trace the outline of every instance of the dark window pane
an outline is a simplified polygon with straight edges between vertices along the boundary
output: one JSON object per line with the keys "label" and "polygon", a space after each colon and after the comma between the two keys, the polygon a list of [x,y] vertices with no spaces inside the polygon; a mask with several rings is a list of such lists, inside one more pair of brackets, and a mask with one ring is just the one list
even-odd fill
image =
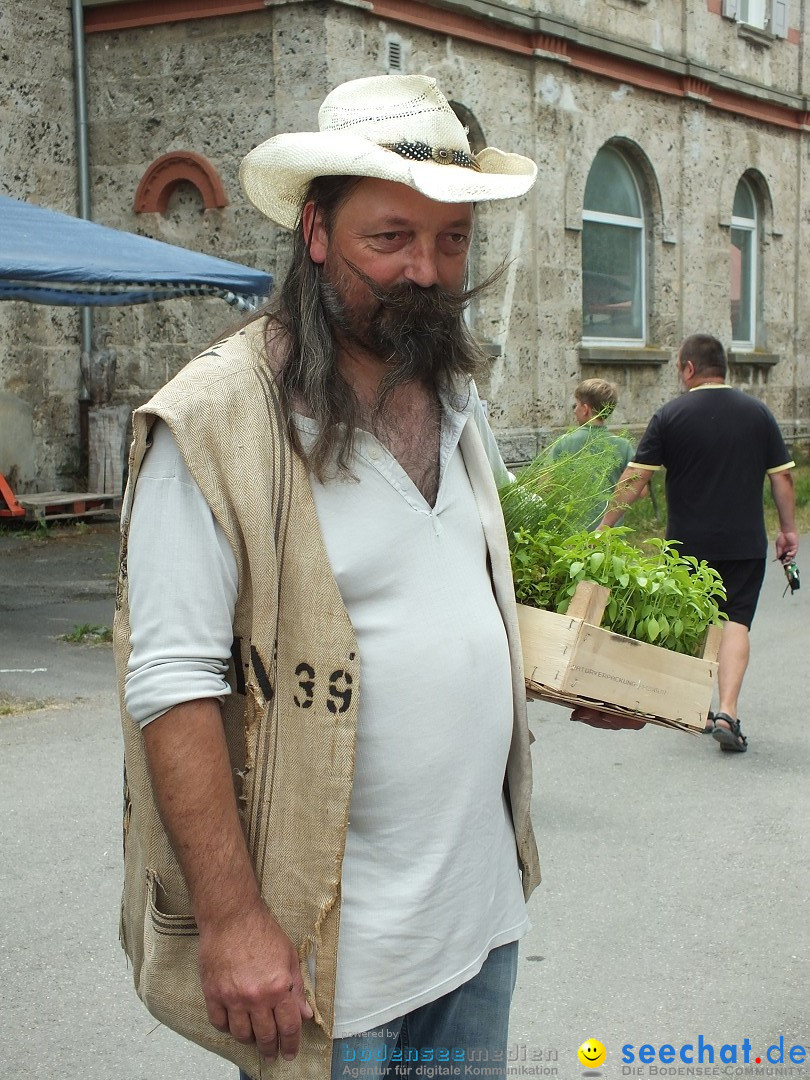
{"label": "dark window pane", "polygon": [[638,218],[642,217],[637,190],[628,166],[616,151],[606,146],[597,154],[588,177],[584,198],[584,210]]}
{"label": "dark window pane", "polygon": [[747,183],[741,181],[737,187],[734,199],[732,211],[733,216],[753,220],[756,216],[755,204],[751,190]]}
{"label": "dark window pane", "polygon": [[582,236],[583,298],[583,337],[592,338],[643,339],[642,277],[641,268],[642,229],[584,221]]}

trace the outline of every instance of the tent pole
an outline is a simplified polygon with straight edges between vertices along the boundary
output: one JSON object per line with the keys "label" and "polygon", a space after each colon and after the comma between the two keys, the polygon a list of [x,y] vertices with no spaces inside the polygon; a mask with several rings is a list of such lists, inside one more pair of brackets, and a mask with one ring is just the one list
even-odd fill
{"label": "tent pole", "polygon": [[[89,154],[86,75],[85,40],[82,0],[71,0],[72,29],[74,52],[74,83],[79,217],[90,220],[91,216]],[[83,379],[80,375],[79,412],[79,447],[80,471],[85,477],[89,470],[89,435],[88,412],[90,396]],[[89,356],[92,346],[93,317],[91,306],[81,307],[81,353]]]}

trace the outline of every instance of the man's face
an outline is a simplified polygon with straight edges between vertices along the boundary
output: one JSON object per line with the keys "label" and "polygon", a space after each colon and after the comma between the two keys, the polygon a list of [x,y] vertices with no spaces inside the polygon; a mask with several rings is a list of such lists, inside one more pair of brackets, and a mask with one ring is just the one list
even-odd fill
{"label": "man's face", "polygon": [[574,415],[576,423],[581,426],[589,420],[593,414],[590,406],[575,398],[574,411]]}
{"label": "man's face", "polygon": [[336,291],[353,336],[362,343],[365,339],[365,329],[373,318],[386,318],[380,303],[354,268],[383,289],[404,285],[426,290],[436,287],[449,293],[458,293],[464,288],[473,224],[473,212],[471,204],[450,204],[434,202],[403,184],[371,178],[361,180],[337,211],[330,232],[326,230],[321,211],[309,204],[304,213],[305,236],[311,232],[310,257],[324,266],[324,280]]}

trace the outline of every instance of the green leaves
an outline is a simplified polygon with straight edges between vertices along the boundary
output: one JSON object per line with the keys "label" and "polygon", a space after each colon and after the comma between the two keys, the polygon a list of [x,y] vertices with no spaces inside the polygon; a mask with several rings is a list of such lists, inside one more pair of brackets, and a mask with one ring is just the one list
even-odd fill
{"label": "green leaves", "polygon": [[676,544],[658,540],[647,555],[624,539],[628,529],[616,528],[594,533],[583,531],[569,536],[563,541],[549,531],[519,529],[509,536],[516,595],[519,602],[544,609],[565,612],[579,580],[588,579],[609,587],[611,594],[602,624],[605,629],[683,653],[699,656],[707,626],[721,620],[716,599],[725,595],[720,576],[706,564],[679,555]]}
{"label": "green leaves", "polygon": [[587,579],[608,587],[611,593],[602,625],[611,631],[690,655],[699,655],[707,626],[720,620],[717,598],[725,595],[720,576],[706,564],[678,554],[677,544],[654,537],[645,542],[646,553],[627,541],[628,528],[605,529],[596,534],[586,530],[594,525],[594,510],[612,495],[616,452],[607,439],[589,439],[573,452],[561,452],[571,442],[564,435],[519,472],[516,480],[499,490],[509,540],[516,595],[520,603],[565,613],[579,581]]}

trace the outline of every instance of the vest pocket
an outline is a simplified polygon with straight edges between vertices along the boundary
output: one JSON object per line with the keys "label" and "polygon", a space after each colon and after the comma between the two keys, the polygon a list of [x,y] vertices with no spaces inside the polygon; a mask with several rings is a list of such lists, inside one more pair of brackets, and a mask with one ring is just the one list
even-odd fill
{"label": "vest pocket", "polygon": [[197,970],[198,932],[193,916],[165,914],[158,906],[159,885],[156,872],[147,870],[147,900],[144,917],[144,953],[139,984],[139,995],[151,1013],[162,1022],[177,1031],[184,1017],[190,1020],[196,1013],[196,1022],[203,1020],[207,1023],[206,1008]]}
{"label": "vest pocket", "polygon": [[194,917],[190,915],[167,914],[160,909],[158,902],[158,890],[160,886],[157,874],[151,870],[147,870],[147,892],[146,931],[148,933],[150,925],[155,934],[188,936],[190,934],[197,935],[198,931]]}

